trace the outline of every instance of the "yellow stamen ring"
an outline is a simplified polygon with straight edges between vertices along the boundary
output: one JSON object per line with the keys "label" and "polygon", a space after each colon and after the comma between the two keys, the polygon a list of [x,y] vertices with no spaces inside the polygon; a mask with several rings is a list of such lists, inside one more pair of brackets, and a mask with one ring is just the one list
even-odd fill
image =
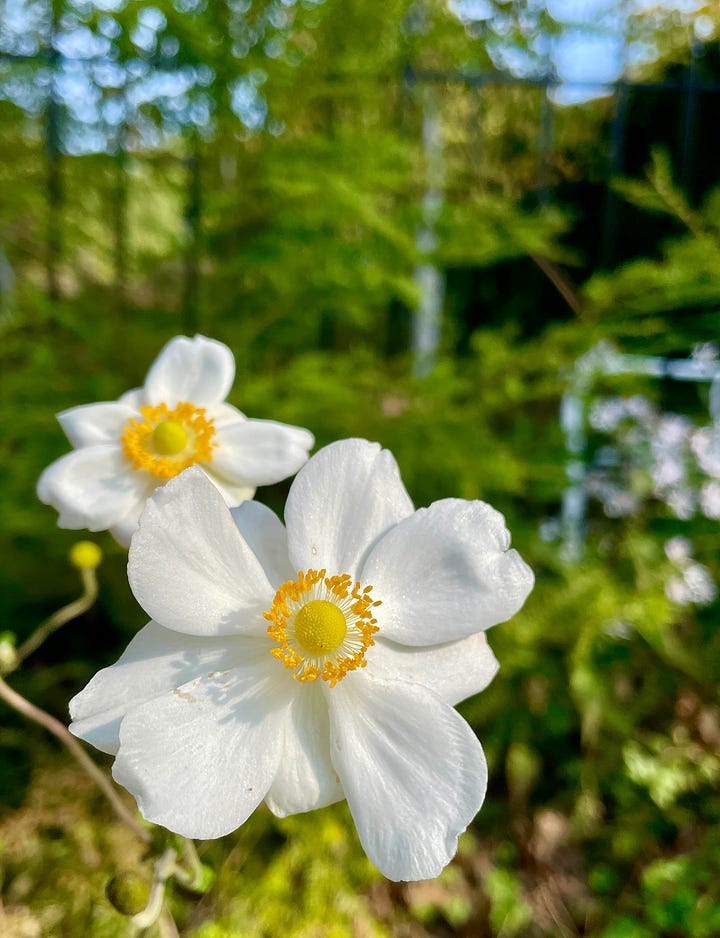
{"label": "yellow stamen ring", "polygon": [[186,402],[182,402],[170,410],[165,403],[154,406],[145,406],[140,409],[144,420],[130,419],[122,435],[121,442],[125,457],[130,461],[134,469],[144,470],[158,478],[166,480],[172,478],[190,466],[200,462],[209,463],[212,459],[215,431],[214,422],[206,416],[205,409]]}
{"label": "yellow stamen ring", "polygon": [[270,610],[263,615],[269,621],[268,634],[279,646],[271,649],[271,654],[293,672],[293,678],[301,682],[323,679],[333,687],[351,671],[366,666],[365,653],[374,643],[373,636],[378,630],[372,610],[381,603],[370,598],[372,586],[362,587],[347,574],[326,577],[326,569],[317,571],[298,572],[298,579],[285,582],[278,590]]}

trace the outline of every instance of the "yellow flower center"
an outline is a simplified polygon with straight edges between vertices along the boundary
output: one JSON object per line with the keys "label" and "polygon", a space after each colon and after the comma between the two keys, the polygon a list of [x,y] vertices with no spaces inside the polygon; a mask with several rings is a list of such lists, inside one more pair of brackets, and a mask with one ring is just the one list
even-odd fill
{"label": "yellow flower center", "polygon": [[334,651],[340,646],[347,632],[347,623],[341,610],[331,602],[324,600],[312,600],[300,609],[295,618],[295,634],[300,645],[311,655],[324,655]]}
{"label": "yellow flower center", "polygon": [[130,419],[121,437],[124,455],[131,463],[134,469],[146,471],[158,478],[168,480],[195,463],[212,461],[215,431],[214,422],[206,416],[205,409],[186,402],[182,402],[170,410],[166,404],[141,407],[143,420]]}
{"label": "yellow flower center", "polygon": [[333,687],[350,672],[366,665],[365,653],[374,643],[373,636],[378,630],[372,610],[381,603],[371,599],[372,586],[362,587],[347,574],[327,577],[325,570],[311,570],[299,573],[297,580],[286,581],[278,590],[270,610],[263,615],[269,621],[268,634],[277,644],[270,653],[283,663],[295,679],[304,682],[322,678]]}
{"label": "yellow flower center", "polygon": [[182,424],[173,420],[166,420],[159,423],[152,432],[152,445],[156,453],[163,456],[176,456],[186,448],[188,440],[188,433]]}

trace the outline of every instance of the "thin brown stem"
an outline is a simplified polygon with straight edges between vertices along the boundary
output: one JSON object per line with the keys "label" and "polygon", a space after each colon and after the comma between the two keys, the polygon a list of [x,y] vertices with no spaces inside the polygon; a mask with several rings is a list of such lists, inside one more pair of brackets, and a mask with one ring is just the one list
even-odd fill
{"label": "thin brown stem", "polygon": [[82,596],[55,612],[38,627],[27,640],[20,645],[17,650],[13,670],[17,667],[45,641],[51,634],[64,625],[88,611],[94,604],[98,594],[98,584],[95,570],[85,568],[80,570],[84,588],[84,592]]}
{"label": "thin brown stem", "polygon": [[107,798],[116,813],[133,831],[144,842],[149,843],[151,839],[149,832],[143,828],[133,813],[129,811],[112,785],[100,768],[93,762],[63,724],[52,716],[36,706],[14,690],[0,677],[0,696],[11,707],[24,716],[42,726],[55,736],[70,752]]}
{"label": "thin brown stem", "polygon": [[583,313],[582,303],[573,285],[560,269],[553,263],[546,258],[536,254],[529,254],[531,259],[553,284],[576,316],[582,317]]}

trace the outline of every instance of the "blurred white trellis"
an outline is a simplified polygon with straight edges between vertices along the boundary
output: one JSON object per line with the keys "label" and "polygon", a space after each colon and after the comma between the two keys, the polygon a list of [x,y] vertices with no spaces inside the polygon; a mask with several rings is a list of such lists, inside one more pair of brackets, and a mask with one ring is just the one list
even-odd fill
{"label": "blurred white trellis", "polygon": [[[567,560],[578,560],[583,555],[586,512],[589,494],[587,484],[590,467],[587,448],[587,434],[593,386],[603,376],[636,375],[669,380],[710,383],[709,409],[712,426],[695,432],[697,462],[713,477],[720,475],[720,455],[714,451],[720,443],[720,365],[717,348],[712,344],[699,345],[688,359],[666,359],[661,357],[621,354],[609,342],[601,342],[576,361],[570,374],[567,389],[561,400],[560,419],[565,441],[566,455],[565,471],[568,484],[563,493],[561,516],[561,537],[563,554]],[[683,419],[673,415],[676,422]]]}

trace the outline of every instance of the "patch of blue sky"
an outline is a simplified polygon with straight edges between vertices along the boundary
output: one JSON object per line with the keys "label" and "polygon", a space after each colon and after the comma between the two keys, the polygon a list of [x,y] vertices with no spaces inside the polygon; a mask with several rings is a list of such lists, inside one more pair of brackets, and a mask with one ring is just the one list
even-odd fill
{"label": "patch of blue sky", "polygon": [[138,13],[138,23],[157,32],[162,30],[166,27],[167,23],[165,15],[157,7],[142,7]]}
{"label": "patch of blue sky", "polygon": [[449,7],[451,11],[463,21],[472,22],[478,22],[491,19],[496,14],[496,9],[490,0],[449,0]]}
{"label": "patch of blue sky", "polygon": [[104,123],[110,127],[119,127],[127,118],[128,110],[127,103],[123,97],[109,97],[102,102],[101,115]]}
{"label": "patch of blue sky", "polygon": [[[536,79],[544,75],[557,79],[559,83],[551,93],[556,104],[575,104],[612,92],[615,83],[622,77],[626,65],[649,60],[655,47],[645,42],[637,45],[626,33],[629,14],[652,10],[673,11],[691,20],[700,6],[700,0],[546,0],[542,3],[530,0],[520,12],[520,25],[525,35],[525,45],[519,44],[510,28],[515,13],[498,7],[487,0],[449,0],[450,9],[466,24],[471,35],[476,33],[472,25],[484,24],[483,36],[495,66],[518,78]],[[550,35],[538,28],[537,14],[545,10],[557,24],[558,30]],[[708,37],[713,23],[707,24],[697,16],[693,22],[698,38]]]}
{"label": "patch of blue sky", "polygon": [[572,104],[613,92],[613,86],[623,75],[626,45],[624,34],[589,34],[579,29],[570,29],[558,36],[553,43],[552,57],[557,77],[561,83],[553,92],[553,100],[559,104]]}
{"label": "patch of blue sky", "polygon": [[690,14],[695,13],[702,4],[700,0],[633,0],[633,7],[637,12],[641,12],[655,9],[659,6],[668,10],[676,10],[681,13],[686,14]]}
{"label": "patch of blue sky", "polygon": [[282,37],[276,36],[267,41],[263,46],[263,50],[266,56],[271,59],[280,59],[286,50],[286,42]]}
{"label": "patch of blue sky", "polygon": [[268,108],[267,101],[258,89],[260,82],[257,81],[252,74],[241,77],[230,85],[230,96],[231,108],[249,131],[259,131],[264,127],[268,114]]}
{"label": "patch of blue sky", "polygon": [[122,34],[122,29],[119,23],[112,17],[108,15],[100,17],[98,24],[98,31],[104,36],[110,39],[116,39]]}
{"label": "patch of blue sky", "polygon": [[42,42],[49,30],[49,19],[44,5],[37,2],[25,2],[25,0],[14,0],[3,4],[0,20],[0,50],[13,54],[32,56],[39,52]]}
{"label": "patch of blue sky", "polygon": [[57,100],[66,107],[71,118],[80,123],[92,124],[98,122],[102,97],[102,93],[92,81],[88,71],[76,62],[63,62],[62,66],[55,74],[54,90]]}
{"label": "patch of blue sky", "polygon": [[47,102],[50,79],[50,72],[46,69],[32,69],[31,75],[28,67],[20,68],[11,68],[0,63],[0,99],[8,100],[21,109],[29,116],[37,118],[43,113]]}
{"label": "patch of blue sky", "polygon": [[542,78],[547,68],[542,56],[538,56],[533,49],[508,44],[501,40],[494,40],[489,36],[487,46],[488,52],[496,68],[509,73],[517,78],[533,80]]}
{"label": "patch of blue sky", "polygon": [[203,11],[207,5],[207,0],[173,0],[173,5],[179,13],[198,13]]}
{"label": "patch of blue sky", "polygon": [[104,128],[98,125],[84,125],[77,132],[72,129],[63,136],[63,150],[68,154],[74,156],[86,155],[106,152],[108,148],[107,134]]}
{"label": "patch of blue sky", "polygon": [[54,48],[66,59],[82,59],[99,58],[109,55],[111,48],[111,41],[103,36],[98,35],[84,25],[76,25],[72,28],[58,31],[54,38]]}
{"label": "patch of blue sky", "polygon": [[163,99],[167,106],[172,107],[173,100],[181,97],[185,97],[195,84],[195,74],[193,68],[170,71],[154,70],[143,79],[129,86],[127,91],[128,103],[134,108]]}
{"label": "patch of blue sky", "polygon": [[116,90],[123,88],[126,82],[126,69],[116,62],[105,60],[97,63],[92,63],[91,72],[94,81],[99,87],[107,89]]}
{"label": "patch of blue sky", "polygon": [[151,28],[140,23],[130,32],[130,39],[135,47],[148,54],[153,53],[157,45],[157,32]]}
{"label": "patch of blue sky", "polygon": [[267,15],[270,22],[276,29],[285,29],[292,21],[292,15],[286,7],[281,4],[273,4],[270,8]]}
{"label": "patch of blue sky", "polygon": [[69,5],[82,14],[85,15],[94,10],[109,13],[118,12],[122,10],[127,6],[128,0],[92,0],[92,3],[87,0],[70,0]]}
{"label": "patch of blue sky", "polygon": [[160,49],[161,54],[166,58],[174,58],[178,53],[180,49],[180,44],[178,39],[174,36],[165,36],[161,38]]}
{"label": "patch of blue sky", "polygon": [[243,15],[251,10],[252,4],[252,0],[227,0],[227,4],[231,11],[238,14]]}
{"label": "patch of blue sky", "polygon": [[602,27],[623,29],[624,18],[623,3],[618,0],[547,0],[545,5],[548,13],[559,23],[578,24],[594,28]]}

